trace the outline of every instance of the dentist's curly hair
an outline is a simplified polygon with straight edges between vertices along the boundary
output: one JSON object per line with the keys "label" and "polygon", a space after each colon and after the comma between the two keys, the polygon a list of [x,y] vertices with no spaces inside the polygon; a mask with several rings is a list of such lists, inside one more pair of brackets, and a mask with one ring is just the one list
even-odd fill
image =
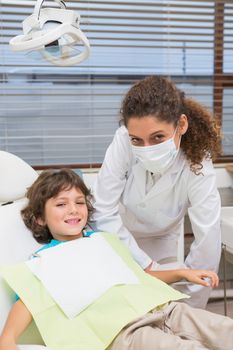
{"label": "dentist's curly hair", "polygon": [[88,222],[92,214],[94,209],[91,203],[92,199],[92,196],[89,190],[80,176],[70,169],[65,168],[60,170],[46,170],[41,173],[37,179],[28,190],[26,196],[28,199],[28,204],[21,212],[22,217],[25,224],[32,233],[37,242],[42,243],[49,243],[53,238],[53,237],[47,226],[38,224],[38,219],[45,220],[45,205],[48,199],[55,197],[63,190],[69,190],[74,187],[82,192],[85,198],[88,211]]}
{"label": "dentist's curly hair", "polygon": [[190,168],[195,174],[199,174],[203,166],[201,164],[204,158],[211,158],[215,159],[221,152],[220,139],[218,129],[214,120],[213,116],[206,108],[196,101],[190,98],[185,97],[185,93],[177,88],[175,84],[170,79],[158,76],[150,76],[134,84],[130,89],[123,100],[121,111],[121,121],[126,127],[130,118],[142,118],[151,115],[162,121],[169,123],[173,123],[176,128],[180,117],[183,113],[187,116],[188,124],[188,129],[181,139],[181,147],[187,159],[190,163]]}

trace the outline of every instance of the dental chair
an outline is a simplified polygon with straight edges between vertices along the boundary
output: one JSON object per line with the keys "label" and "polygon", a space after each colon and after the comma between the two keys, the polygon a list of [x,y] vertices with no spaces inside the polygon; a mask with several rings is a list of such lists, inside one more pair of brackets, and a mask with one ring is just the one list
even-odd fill
{"label": "dental chair", "polygon": [[[22,220],[20,214],[21,209],[25,206],[26,202],[25,194],[28,187],[34,182],[38,175],[30,166],[21,159],[11,153],[0,151],[0,333],[2,332],[7,316],[12,305],[15,301],[15,295],[4,282],[1,277],[1,265],[14,264],[28,259],[32,253],[36,251],[41,246],[33,239],[31,232],[27,229]],[[33,322],[31,324],[21,337],[17,343],[20,350],[42,350],[49,349],[43,346],[43,342],[35,325]]]}

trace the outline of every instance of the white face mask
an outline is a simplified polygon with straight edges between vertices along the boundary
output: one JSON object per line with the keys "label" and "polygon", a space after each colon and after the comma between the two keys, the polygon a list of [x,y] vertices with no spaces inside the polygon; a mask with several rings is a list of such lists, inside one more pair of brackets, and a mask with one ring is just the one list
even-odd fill
{"label": "white face mask", "polygon": [[174,140],[175,135],[177,128],[171,138],[159,144],[150,146],[136,146],[132,145],[132,149],[133,153],[138,161],[142,164],[145,169],[153,173],[157,173],[161,174],[172,165],[179,151],[179,146],[177,150]]}

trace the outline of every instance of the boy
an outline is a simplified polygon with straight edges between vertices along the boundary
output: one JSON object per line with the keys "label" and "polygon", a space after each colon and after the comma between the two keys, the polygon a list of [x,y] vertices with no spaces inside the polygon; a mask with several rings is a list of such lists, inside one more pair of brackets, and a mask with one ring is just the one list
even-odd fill
{"label": "boy", "polygon": [[[31,260],[27,266],[23,264],[7,269],[3,274],[8,283],[14,288],[20,298],[13,306],[10,312],[0,339],[0,350],[17,350],[16,341],[19,336],[34,318],[44,340],[50,350],[100,350],[109,349],[113,350],[192,349],[232,349],[233,339],[233,319],[213,314],[203,310],[193,309],[183,303],[172,301],[187,297],[164,284],[175,282],[184,278],[190,282],[209,285],[203,278],[209,277],[212,288],[218,284],[218,277],[214,272],[201,270],[182,270],[153,272],[154,278],[145,273],[133,260],[128,252],[115,235],[103,233],[87,233],[88,222],[93,210],[91,203],[91,195],[84,183],[74,172],[68,169],[57,171],[44,171],[29,189],[27,195],[29,201],[22,213],[23,220],[37,241],[47,244],[34,255],[41,257]],[[77,260],[79,255],[84,257],[82,265],[68,264],[68,268],[75,267],[74,286],[78,291],[68,295],[76,308],[75,297],[78,302],[87,294],[93,299],[74,314],[66,316],[67,309],[53,299],[47,289],[43,285],[43,277],[38,278],[32,266],[40,267],[43,262],[60,253],[57,268],[71,257],[64,252],[72,252],[74,243],[77,248]],[[95,290],[102,287],[99,282],[102,277],[101,272],[106,268],[103,284],[116,276],[112,269],[112,256],[114,256],[114,262],[120,266],[122,274],[125,274],[125,283],[110,282],[109,286],[98,297]],[[94,265],[101,266],[101,255],[103,251],[110,252],[109,256],[103,254],[103,266],[95,271],[99,276],[90,288],[86,287],[90,281],[95,280]],[[87,279],[77,286],[76,275],[79,279],[85,271]],[[65,278],[70,271],[60,269],[58,273]],[[97,242],[90,256],[85,249],[93,248],[93,242]],[[68,286],[61,280],[60,287],[65,291]],[[79,292],[80,287],[86,288],[84,293]],[[59,292],[50,287],[56,296]],[[45,264],[45,270],[50,267]],[[54,279],[51,274],[48,279]],[[93,260],[96,255],[99,259]],[[119,269],[116,265],[116,274]]]}

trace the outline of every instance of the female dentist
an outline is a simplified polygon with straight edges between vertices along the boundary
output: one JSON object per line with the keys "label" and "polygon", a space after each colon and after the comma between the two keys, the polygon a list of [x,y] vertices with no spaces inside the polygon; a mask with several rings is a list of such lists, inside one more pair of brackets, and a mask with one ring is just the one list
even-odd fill
{"label": "female dentist", "polygon": [[[95,217],[97,229],[117,233],[124,243],[129,247],[134,258],[147,272],[153,275],[153,270],[177,268],[180,264],[170,264],[177,261],[177,248],[179,236],[183,233],[184,216],[187,212],[191,222],[194,238],[188,255],[185,260],[185,267],[195,269],[208,269],[217,271],[219,263],[221,247],[220,228],[220,198],[216,186],[215,172],[211,160],[219,151],[219,141],[210,113],[196,101],[188,98],[168,79],[156,76],[150,76],[133,85],[124,98],[121,111],[123,125],[117,130],[112,142],[107,150],[103,164],[100,170],[93,188],[95,200]],[[188,303],[195,307],[205,308],[211,289],[197,285],[185,285],[178,288],[191,296]]]}

